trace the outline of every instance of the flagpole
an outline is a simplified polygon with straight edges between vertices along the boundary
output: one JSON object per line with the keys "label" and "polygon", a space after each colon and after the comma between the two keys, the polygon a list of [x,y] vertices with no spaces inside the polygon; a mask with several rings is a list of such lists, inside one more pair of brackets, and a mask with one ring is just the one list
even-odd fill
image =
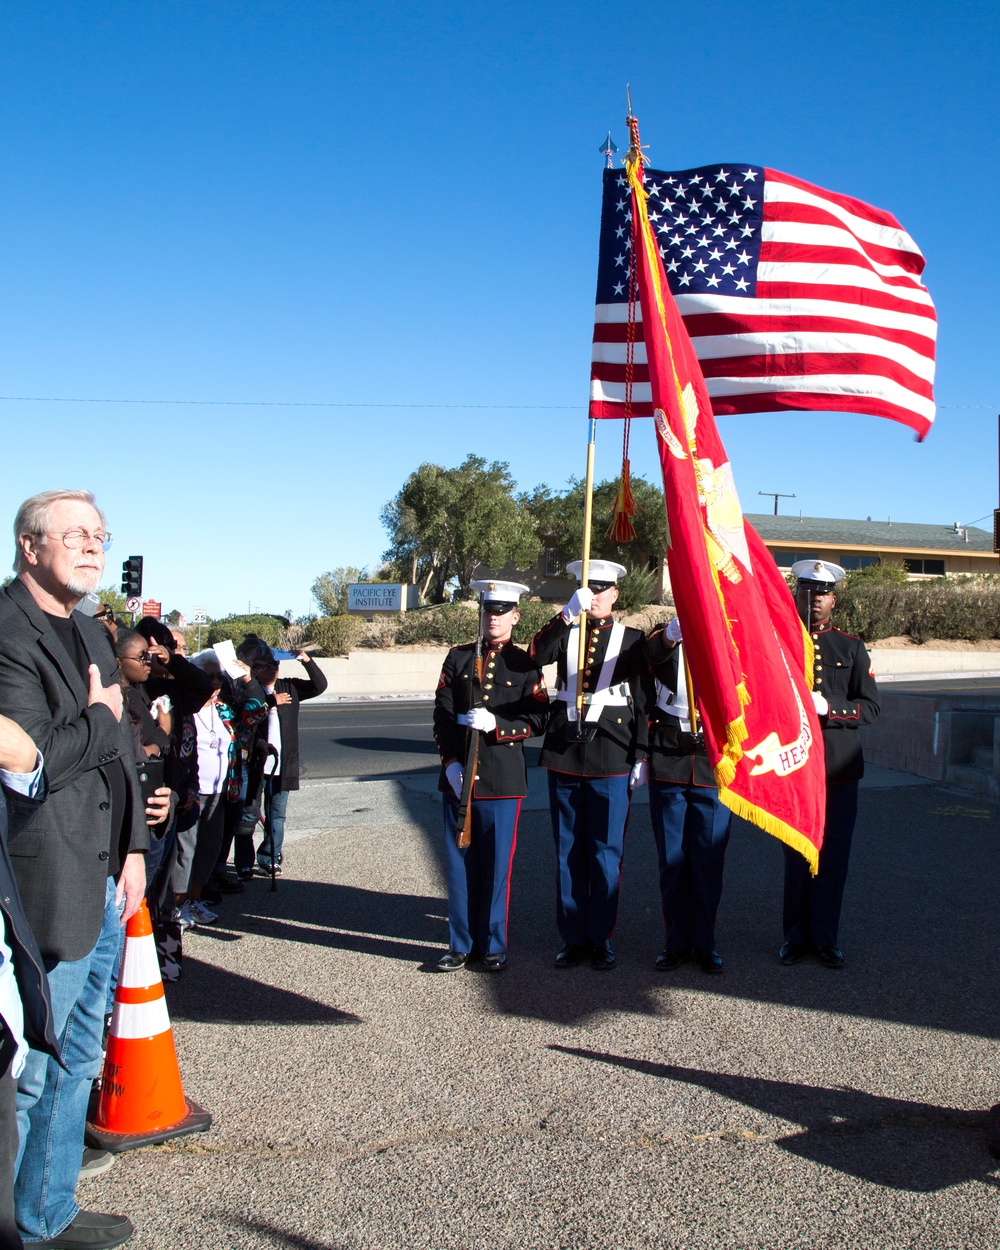
{"label": "flagpole", "polygon": [[[596,436],[596,419],[592,416],[589,420],[589,436],[587,452],[584,506],[584,519],[581,579],[581,586],[588,586],[591,541],[594,463]],[[586,613],[582,613],[580,622],[576,690],[576,705],[578,722],[582,727],[584,701],[583,684],[581,679],[585,668],[587,639]]]}

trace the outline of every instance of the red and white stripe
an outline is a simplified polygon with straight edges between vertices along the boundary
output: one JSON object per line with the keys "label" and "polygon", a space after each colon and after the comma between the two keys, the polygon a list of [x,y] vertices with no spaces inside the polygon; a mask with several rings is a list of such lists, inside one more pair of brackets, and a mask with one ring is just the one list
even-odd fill
{"label": "red and white stripe", "polygon": [[[677,294],[675,298],[703,370],[716,415],[800,409],[843,410],[887,417],[912,427],[922,439],[935,417],[933,390],[936,317],[931,297],[919,279],[924,266],[923,254],[892,215],[847,197],[828,192],[769,168],[765,172],[762,238],[754,298],[709,294]],[[625,398],[628,304],[616,303],[596,306],[590,415],[621,418]],[[652,416],[651,395],[641,330],[634,351],[633,416]]]}

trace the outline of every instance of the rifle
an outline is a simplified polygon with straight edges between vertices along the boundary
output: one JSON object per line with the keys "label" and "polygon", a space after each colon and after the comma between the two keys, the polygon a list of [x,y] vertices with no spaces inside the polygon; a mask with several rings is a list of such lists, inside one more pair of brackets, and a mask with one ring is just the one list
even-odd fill
{"label": "rifle", "polygon": [[[478,755],[480,736],[479,732],[470,728],[467,732],[466,750],[463,768],[463,782],[456,820],[456,844],[459,849],[467,848],[471,844],[472,822],[472,793],[478,761]],[[479,598],[478,620],[474,659],[474,675],[470,710],[477,705],[478,693],[482,686],[483,668],[482,650],[484,627],[484,595],[481,591]]]}

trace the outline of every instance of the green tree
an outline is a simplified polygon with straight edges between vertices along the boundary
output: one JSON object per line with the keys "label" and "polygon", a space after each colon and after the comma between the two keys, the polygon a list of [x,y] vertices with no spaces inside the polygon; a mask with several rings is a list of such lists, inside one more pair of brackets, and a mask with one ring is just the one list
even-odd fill
{"label": "green tree", "polygon": [[339,615],[347,611],[349,584],[371,581],[367,569],[361,569],[351,566],[335,568],[319,575],[312,584],[311,593],[321,610],[321,615],[327,617]]}
{"label": "green tree", "polygon": [[[612,522],[618,490],[618,479],[605,480],[594,486],[591,549],[591,557],[614,560],[630,571],[658,570],[666,550],[666,514],[662,490],[641,477],[632,477],[631,484],[638,512],[631,518],[637,536],[632,542],[621,544],[608,539],[607,531]],[[557,495],[545,484],[521,499],[538,535],[555,539],[567,562],[582,557],[585,483],[572,477],[565,492]]]}
{"label": "green tree", "polygon": [[100,601],[111,606],[116,616],[127,620],[129,615],[126,606],[126,599],[117,586],[104,586],[99,588],[94,592]]}
{"label": "green tree", "polygon": [[485,459],[470,453],[460,465],[449,470],[426,462],[411,474],[398,494],[382,509],[381,518],[393,542],[382,558],[397,571],[407,569],[407,579],[419,586],[422,599],[443,603],[450,580],[458,581],[458,598],[468,597],[471,580],[480,565],[496,572],[508,563],[525,570],[535,562],[542,547],[523,500],[515,495],[515,485],[506,462],[487,463]]}

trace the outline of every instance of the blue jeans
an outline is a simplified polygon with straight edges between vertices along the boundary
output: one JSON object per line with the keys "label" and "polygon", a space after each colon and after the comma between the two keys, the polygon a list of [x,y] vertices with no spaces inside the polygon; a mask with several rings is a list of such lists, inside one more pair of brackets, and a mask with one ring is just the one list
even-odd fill
{"label": "blue jeans", "polygon": [[110,876],[107,880],[104,921],[96,945],[88,955],[78,961],[46,961],[56,1033],[67,1072],[44,1053],[31,1049],[18,1083],[17,1104],[19,1147],[14,1193],[16,1221],[25,1243],[57,1237],[73,1220],[80,1209],[73,1198],[82,1157],[87,1109],[92,1080],[100,1074],[102,1035],[108,985],[121,940],[120,912],[115,900],[116,883]]}
{"label": "blue jeans", "polygon": [[266,823],[269,814],[272,838],[269,838],[266,833],[257,852],[257,861],[260,867],[269,871],[271,867],[271,843],[273,839],[274,853],[280,859],[282,850],[289,791],[276,790],[268,801],[266,785],[265,788],[263,806]]}

